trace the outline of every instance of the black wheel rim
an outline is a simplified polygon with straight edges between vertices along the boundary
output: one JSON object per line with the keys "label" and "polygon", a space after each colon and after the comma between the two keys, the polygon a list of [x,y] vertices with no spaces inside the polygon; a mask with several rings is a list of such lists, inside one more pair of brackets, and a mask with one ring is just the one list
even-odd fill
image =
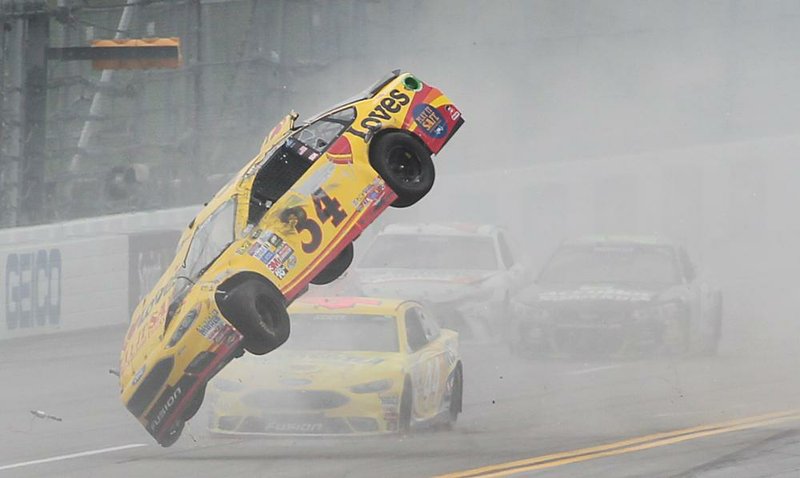
{"label": "black wheel rim", "polygon": [[404,183],[419,183],[422,179],[423,169],[421,159],[412,151],[404,147],[395,147],[389,152],[387,164],[389,170],[395,178]]}

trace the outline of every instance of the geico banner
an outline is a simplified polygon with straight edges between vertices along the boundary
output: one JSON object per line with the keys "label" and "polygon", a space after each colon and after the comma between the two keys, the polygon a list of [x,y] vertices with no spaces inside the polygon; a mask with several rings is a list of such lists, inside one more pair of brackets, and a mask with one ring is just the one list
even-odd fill
{"label": "geico banner", "polygon": [[58,331],[64,331],[122,323],[128,320],[128,240],[126,236],[111,236],[91,239],[77,239],[38,245],[5,246],[0,252],[0,339],[26,336]]}

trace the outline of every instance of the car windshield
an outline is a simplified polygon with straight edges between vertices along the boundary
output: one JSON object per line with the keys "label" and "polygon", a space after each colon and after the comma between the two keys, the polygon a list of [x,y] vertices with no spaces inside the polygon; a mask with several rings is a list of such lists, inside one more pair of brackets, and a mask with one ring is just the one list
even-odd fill
{"label": "car windshield", "polygon": [[223,204],[202,223],[198,225],[183,264],[183,271],[182,275],[194,282],[234,240],[235,204],[235,199],[231,199]]}
{"label": "car windshield", "polygon": [[431,235],[383,234],[378,237],[368,250],[360,263],[361,268],[387,268],[441,270],[494,270],[498,268],[493,239],[487,236]]}
{"label": "car windshield", "polygon": [[359,314],[292,314],[291,319],[292,332],[288,340],[281,348],[288,350],[321,351],[395,352],[399,349],[396,319],[390,316]]}
{"label": "car windshield", "polygon": [[539,283],[616,283],[664,285],[678,283],[679,277],[674,256],[671,249],[667,247],[609,246],[567,246],[557,251],[539,276]]}

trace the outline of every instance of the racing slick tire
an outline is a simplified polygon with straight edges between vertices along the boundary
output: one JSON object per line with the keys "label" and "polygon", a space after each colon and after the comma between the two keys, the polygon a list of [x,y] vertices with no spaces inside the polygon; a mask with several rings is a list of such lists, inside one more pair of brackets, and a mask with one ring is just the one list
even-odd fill
{"label": "racing slick tire", "polygon": [[329,283],[340,277],[347,269],[353,261],[354,251],[353,244],[350,243],[320,272],[310,281],[312,284],[319,285],[324,285]]}
{"label": "racing slick tire", "polygon": [[448,427],[452,428],[455,424],[457,422],[458,416],[462,411],[463,405],[463,370],[460,362],[456,367],[452,390],[450,399],[449,408]]}
{"label": "racing slick tire", "polygon": [[182,433],[185,424],[185,420],[178,420],[175,424],[165,436],[159,443],[162,447],[166,448],[171,446],[178,441]]}
{"label": "racing slick tire", "polygon": [[223,315],[244,337],[242,344],[245,350],[255,355],[263,355],[276,349],[288,339],[290,331],[290,323],[283,296],[272,283],[255,273],[243,272],[233,276],[218,287],[216,300],[219,308]]}
{"label": "racing slick tire", "polygon": [[402,434],[406,434],[410,432],[411,424],[413,394],[412,387],[410,380],[406,378],[403,389],[403,392],[401,396],[398,419],[398,432]]}
{"label": "racing slick tire", "polygon": [[376,137],[370,149],[370,163],[388,185],[397,195],[397,199],[392,203],[392,207],[401,208],[408,207],[416,203],[429,192],[433,185],[435,178],[435,170],[430,152],[422,142],[411,134],[401,131],[390,131]]}

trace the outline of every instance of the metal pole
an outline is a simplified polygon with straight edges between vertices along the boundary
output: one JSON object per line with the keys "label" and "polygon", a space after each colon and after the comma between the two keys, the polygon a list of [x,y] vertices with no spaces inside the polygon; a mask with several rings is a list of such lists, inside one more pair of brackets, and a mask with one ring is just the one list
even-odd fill
{"label": "metal pole", "polygon": [[[4,22],[2,34],[4,41],[2,53],[4,69],[0,72],[4,77],[4,86],[0,108],[2,108],[2,137],[0,137],[0,223],[10,226],[17,225],[19,220],[20,160],[23,151],[21,131],[22,115],[23,54],[22,53],[24,22],[22,18],[16,17],[12,19],[4,18]],[[10,0],[2,0],[2,13],[15,13],[16,3]],[[9,30],[5,29],[6,24],[10,26]]]}
{"label": "metal pole", "polygon": [[[195,48],[195,61],[193,67],[194,115],[193,154],[189,161],[199,160],[205,149],[202,148],[203,137],[205,133],[204,124],[204,102],[203,71],[202,60],[203,62],[202,19],[202,4],[201,0],[194,0],[193,4]],[[201,173],[196,166],[189,165],[189,171],[192,171],[193,181],[199,179]]]}
{"label": "metal pole", "polygon": [[[103,70],[101,76],[98,88],[93,97],[89,113],[89,117],[84,124],[77,146],[79,151],[73,157],[69,166],[69,170],[72,174],[78,170],[82,158],[82,154],[96,130],[98,121],[104,107],[104,96],[102,92],[104,88],[108,86],[112,80],[113,70]],[[123,9],[114,38],[119,39],[124,38],[129,28],[136,4],[140,0],[127,0],[126,5]]]}
{"label": "metal pole", "polygon": [[[29,224],[46,220],[46,214],[43,208],[45,203],[45,160],[47,84],[47,61],[46,54],[49,43],[49,16],[45,13],[32,13],[27,19],[27,26],[24,45],[25,79],[23,87],[23,105],[24,117],[22,127],[23,148],[21,203],[24,221]],[[40,11],[44,9],[44,2],[28,3],[29,8]]]}

